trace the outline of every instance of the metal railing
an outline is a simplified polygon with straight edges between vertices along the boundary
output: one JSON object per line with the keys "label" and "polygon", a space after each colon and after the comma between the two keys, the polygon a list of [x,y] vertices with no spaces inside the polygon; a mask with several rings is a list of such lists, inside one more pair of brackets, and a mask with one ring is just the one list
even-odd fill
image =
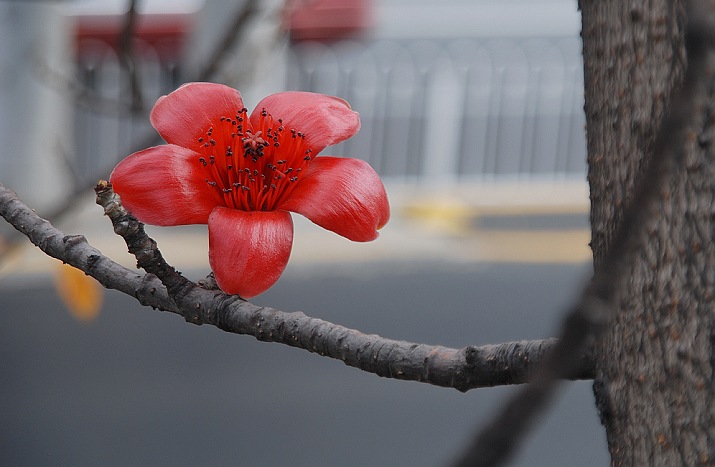
{"label": "metal railing", "polygon": [[[584,178],[586,173],[583,101],[583,81],[579,38],[481,39],[441,41],[406,41],[344,42],[331,45],[304,43],[293,47],[288,58],[287,87],[339,96],[346,99],[361,115],[362,129],[356,136],[325,152],[362,158],[370,162],[383,177],[418,182],[497,179],[501,177],[534,178]],[[72,163],[76,176],[93,176],[99,169],[110,170],[119,155],[129,153],[137,138],[150,133],[147,114],[132,115],[121,107],[98,110],[95,104],[77,106],[75,117],[77,157]],[[108,102],[131,102],[118,59],[111,47],[98,42],[93,52],[79,58],[77,74],[85,87]],[[179,74],[176,62],[164,60],[145,46],[140,67],[145,101],[150,102],[175,88]]]}
{"label": "metal railing", "polygon": [[140,61],[137,67],[145,107],[138,112],[131,110],[132,96],[128,76],[122,70],[119,59],[113,47],[97,39],[91,44],[84,44],[85,53],[79,57],[77,75],[80,87],[87,92],[78,99],[75,108],[75,138],[76,156],[71,165],[76,177],[92,177],[99,173],[108,174],[116,163],[131,152],[140,149],[135,146],[156,132],[151,128],[148,116],[152,103],[162,95],[169,93],[179,85],[179,70],[176,60],[166,60],[149,45],[138,42],[136,47],[141,49]]}
{"label": "metal railing", "polygon": [[288,87],[342,96],[361,114],[362,128],[359,134],[335,149],[335,153],[365,158],[384,176],[424,179],[443,178],[468,178],[487,179],[503,176],[534,177],[583,177],[586,173],[582,64],[579,38],[568,38],[429,41],[380,41],[367,44],[343,43],[328,47],[320,44],[303,44],[293,49],[289,69]]}

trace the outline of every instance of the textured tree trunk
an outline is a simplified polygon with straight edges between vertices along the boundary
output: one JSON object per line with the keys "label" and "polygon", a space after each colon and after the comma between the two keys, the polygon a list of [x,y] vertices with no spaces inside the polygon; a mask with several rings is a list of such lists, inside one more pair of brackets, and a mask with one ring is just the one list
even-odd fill
{"label": "textured tree trunk", "polygon": [[[713,140],[715,133],[715,81],[710,75],[708,105],[695,109],[689,125],[686,157],[676,173],[669,175],[647,225],[642,230],[639,248],[627,274],[617,279],[617,297],[613,320],[597,353],[595,395],[606,432],[613,465],[695,465],[715,463],[715,418],[713,414],[715,321],[715,152]],[[685,17],[682,0],[612,0],[582,1],[586,104],[588,157],[591,198],[592,246],[596,268],[608,248],[623,212],[646,165],[672,90],[681,84],[685,68]]]}

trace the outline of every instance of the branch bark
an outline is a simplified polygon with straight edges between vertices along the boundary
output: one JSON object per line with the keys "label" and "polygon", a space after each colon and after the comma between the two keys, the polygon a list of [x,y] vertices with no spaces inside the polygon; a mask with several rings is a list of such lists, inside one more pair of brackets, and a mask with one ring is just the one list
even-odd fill
{"label": "branch bark", "polygon": [[[715,315],[713,305],[715,258],[713,203],[715,192],[715,146],[712,141],[715,128],[715,5],[712,1],[672,0],[625,2],[606,0],[597,2],[580,1],[584,17],[583,33],[586,76],[586,105],[592,210],[592,242],[596,264],[609,252],[617,226],[625,222],[621,201],[638,197],[633,182],[650,165],[657,163],[651,158],[674,143],[668,176],[647,210],[647,217],[627,271],[613,279],[616,289],[614,318],[597,347],[597,375],[594,385],[596,403],[605,428],[613,465],[711,465],[715,459],[714,358]],[[667,101],[672,88],[689,99],[678,107],[678,100]],[[657,139],[655,133],[662,119],[665,123]],[[663,108],[675,107],[664,120]]]}
{"label": "branch bark", "polygon": [[[700,113],[710,99],[712,76],[708,69],[707,58],[715,46],[713,30],[707,20],[706,7],[699,2],[691,1],[688,9],[687,54],[688,67],[683,85],[673,96],[667,113],[661,124],[645,172],[628,173],[630,178],[637,177],[637,189],[632,190],[632,196],[616,228],[610,231],[610,241],[607,249],[598,251],[594,277],[582,293],[580,300],[566,317],[558,343],[544,359],[544,367],[537,368],[532,383],[523,388],[485,425],[455,464],[459,466],[489,466],[502,464],[510,456],[536,416],[550,401],[557,387],[558,380],[568,375],[577,363],[575,356],[601,342],[620,307],[618,301],[619,295],[634,279],[629,270],[636,262],[641,247],[648,244],[653,220],[660,211],[655,208],[668,191],[667,181],[686,163],[686,150],[695,138],[689,128],[693,119],[700,119]],[[629,352],[622,351],[603,355],[603,359],[616,359]],[[607,189],[596,193],[604,197],[613,194]],[[611,157],[624,157],[620,150],[614,150]],[[632,465],[653,463],[642,459]],[[620,459],[627,455],[620,451],[615,459]],[[639,426],[647,424],[649,420],[643,419]],[[584,31],[589,26],[584,17]],[[630,407],[624,407],[621,413],[626,413]],[[634,307],[646,312],[650,309]],[[630,439],[626,439],[624,444],[630,445]],[[590,32],[583,36],[588,39]]]}
{"label": "branch bark", "polygon": [[[0,184],[0,215],[45,253],[79,269],[98,280],[104,287],[118,290],[137,299],[141,304],[181,315],[189,322],[196,324],[210,324],[228,332],[250,335],[262,341],[280,343],[343,361],[347,365],[384,377],[421,382],[464,391],[476,388],[525,383],[531,378],[533,369],[556,344],[556,339],[511,342],[457,349],[387,339],[307,316],[301,312],[286,312],[266,307],[260,307],[217,290],[208,290],[184,278],[163,260],[155,242],[144,233],[143,225],[125,211],[108,184],[98,186],[98,201],[112,220],[116,232],[124,238],[142,266],[148,270],[146,274],[131,271],[112,261],[90,245],[83,236],[68,236],[37,215],[10,190]],[[593,374],[592,354],[588,350],[578,357],[579,363],[569,378],[575,379],[591,379]]]}

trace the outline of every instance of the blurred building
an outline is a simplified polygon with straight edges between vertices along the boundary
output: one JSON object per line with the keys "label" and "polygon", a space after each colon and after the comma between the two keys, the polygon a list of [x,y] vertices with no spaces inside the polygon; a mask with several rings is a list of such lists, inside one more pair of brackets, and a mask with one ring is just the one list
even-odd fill
{"label": "blurred building", "polygon": [[[345,97],[361,115],[363,129],[353,138],[325,152],[367,159],[386,179],[437,187],[452,183],[490,180],[585,179],[585,148],[579,12],[573,2],[562,0],[531,1],[389,0],[290,0],[285,5],[279,1],[259,2],[234,47],[222,57],[222,65],[212,79],[240,88],[249,106],[267,93],[293,88]],[[74,30],[75,74],[79,86],[65,96],[73,101],[74,138],[68,138],[67,163],[76,183],[106,176],[118,160],[156,137],[146,118],[154,101],[187,80],[194,80],[247,2],[223,0],[145,1],[135,23],[129,66],[120,43],[126,1],[95,2],[67,2]]]}
{"label": "blurred building", "polygon": [[379,0],[371,3],[368,26],[361,36],[331,42],[315,34],[321,41],[293,42],[287,87],[340,95],[362,114],[362,132],[338,148],[338,152],[366,158],[384,177],[433,182],[463,180],[585,178],[585,150],[580,22],[575,3],[560,1],[435,1]]}
{"label": "blurred building", "polygon": [[32,207],[41,210],[54,207],[59,200],[71,193],[72,173],[70,169],[73,151],[71,99],[67,98],[65,77],[72,74],[73,51],[67,40],[71,32],[71,24],[57,5],[43,2],[0,2],[0,40],[4,45],[0,49],[0,139],[2,146],[0,153],[0,182],[14,190]]}

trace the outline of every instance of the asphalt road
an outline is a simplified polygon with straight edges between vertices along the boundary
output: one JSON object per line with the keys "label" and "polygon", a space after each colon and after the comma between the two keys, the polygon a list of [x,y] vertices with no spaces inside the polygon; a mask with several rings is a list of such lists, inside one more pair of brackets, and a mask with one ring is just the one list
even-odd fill
{"label": "asphalt road", "polygon": [[[227,334],[209,326],[191,326],[177,316],[139,307],[131,298],[109,291],[98,319],[83,324],[68,316],[47,281],[34,281],[32,288],[0,282],[0,464],[11,466],[129,466],[133,465],[212,466],[440,466],[450,461],[476,428],[493,413],[514,388],[476,390],[464,393],[417,383],[387,380],[301,350]],[[386,337],[455,347],[552,336],[565,307],[589,272],[585,264],[523,264],[481,263],[472,265],[409,261],[290,270],[273,289],[253,301],[288,311],[294,310]],[[605,438],[594,407],[590,382],[566,383],[556,401],[516,457],[512,465],[535,466],[608,465]]]}

